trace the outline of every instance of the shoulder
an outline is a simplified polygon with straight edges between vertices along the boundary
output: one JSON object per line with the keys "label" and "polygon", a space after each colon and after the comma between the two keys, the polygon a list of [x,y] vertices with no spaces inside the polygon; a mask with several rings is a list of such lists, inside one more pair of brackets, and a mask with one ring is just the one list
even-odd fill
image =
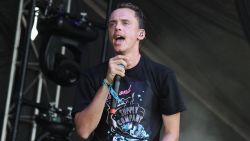
{"label": "shoulder", "polygon": [[97,73],[101,72],[107,68],[107,62],[103,62],[105,63],[101,63],[94,66],[86,69],[81,72],[84,74]]}
{"label": "shoulder", "polygon": [[81,76],[87,78],[85,77],[89,78],[94,79],[92,78],[97,78],[101,77],[101,78],[105,75],[107,70],[107,66],[108,62],[103,62],[105,63],[101,63],[92,67],[86,69],[81,71]]}
{"label": "shoulder", "polygon": [[173,69],[166,65],[164,65],[154,61],[151,59],[147,57],[143,57],[143,58],[145,62],[145,66],[149,69],[156,74],[160,75],[165,74],[173,74],[175,73]]}
{"label": "shoulder", "polygon": [[107,69],[106,69],[107,67],[106,62],[104,63],[102,63],[92,67],[86,69],[81,71],[80,76],[79,83],[80,89],[87,88],[85,87],[91,88],[89,87],[96,89],[97,89],[99,85],[100,85],[106,74]]}

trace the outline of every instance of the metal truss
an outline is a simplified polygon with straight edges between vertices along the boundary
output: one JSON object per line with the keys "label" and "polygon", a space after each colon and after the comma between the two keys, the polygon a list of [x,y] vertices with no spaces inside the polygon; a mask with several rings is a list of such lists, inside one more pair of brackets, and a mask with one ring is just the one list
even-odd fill
{"label": "metal truss", "polygon": [[[23,32],[27,30],[27,15],[28,11],[27,6],[30,1],[20,0],[19,7],[18,19],[17,19],[15,39],[12,59],[10,76],[9,81],[7,97],[5,108],[5,112],[1,136],[1,141],[7,141],[11,135],[13,128],[13,124],[10,120],[14,117],[13,112],[15,109],[17,104],[14,99],[13,91],[16,84],[16,81],[18,74],[19,67],[21,66],[21,61],[19,56],[21,48],[21,36]],[[35,43],[31,39],[30,45],[31,49],[30,56],[28,60],[26,78],[29,78],[29,81],[26,80],[23,93],[23,98],[27,98],[34,97],[34,103],[40,103],[42,94],[45,94],[49,103],[53,104],[54,108],[58,108],[61,88],[59,85],[55,85],[56,89],[55,100],[51,102],[51,95],[50,91],[48,87],[48,82],[41,71],[39,64],[39,53],[38,48]],[[21,112],[20,118],[19,122],[23,122],[26,124],[31,124],[31,131],[30,140],[35,141],[37,137],[37,124],[35,120],[35,116],[39,115],[39,110],[33,106],[32,112],[27,114]],[[37,93],[32,93],[35,91]]]}

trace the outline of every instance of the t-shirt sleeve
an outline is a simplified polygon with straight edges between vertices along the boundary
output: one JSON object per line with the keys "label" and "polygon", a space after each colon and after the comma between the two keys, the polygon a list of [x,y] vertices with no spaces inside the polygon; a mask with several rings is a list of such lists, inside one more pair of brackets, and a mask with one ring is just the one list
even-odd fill
{"label": "t-shirt sleeve", "polygon": [[73,106],[72,115],[73,119],[76,113],[81,111],[87,107],[90,103],[92,100],[94,96],[96,91],[94,86],[95,86],[87,74],[83,73],[85,74],[81,74],[79,83],[78,84],[76,88],[76,91]]}
{"label": "t-shirt sleeve", "polygon": [[184,111],[186,109],[184,104],[183,99],[179,90],[177,83],[176,76],[174,72],[163,72],[165,73],[161,73],[161,75],[159,78],[160,85],[159,94],[160,94],[159,97],[160,104],[159,104],[162,114],[169,115]]}

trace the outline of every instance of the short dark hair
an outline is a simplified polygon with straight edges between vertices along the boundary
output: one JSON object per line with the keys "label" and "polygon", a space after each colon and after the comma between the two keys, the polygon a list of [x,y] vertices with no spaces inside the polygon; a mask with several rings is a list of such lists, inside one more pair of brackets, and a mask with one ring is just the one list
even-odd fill
{"label": "short dark hair", "polygon": [[145,29],[145,17],[142,11],[139,7],[139,6],[136,5],[132,3],[128,2],[122,2],[124,3],[119,3],[116,8],[116,9],[123,8],[127,8],[132,10],[135,11],[135,16],[137,17],[139,24],[139,28],[144,29]]}

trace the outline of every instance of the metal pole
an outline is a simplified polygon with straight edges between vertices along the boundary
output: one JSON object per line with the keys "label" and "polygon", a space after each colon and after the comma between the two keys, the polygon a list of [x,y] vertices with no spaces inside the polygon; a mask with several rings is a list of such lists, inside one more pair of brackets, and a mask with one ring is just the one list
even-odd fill
{"label": "metal pole", "polygon": [[71,9],[71,0],[68,0],[67,4],[67,8],[66,12],[69,13],[70,13]]}
{"label": "metal pole", "polygon": [[[60,97],[61,93],[61,86],[59,85],[57,85],[56,90],[55,103],[55,108],[59,108]],[[64,45],[61,50],[61,54],[64,55],[66,54],[66,48]]]}
{"label": "metal pole", "polygon": [[107,59],[106,58],[108,47],[108,31],[107,29],[108,19],[112,9],[113,1],[114,0],[109,0],[107,6],[108,4],[106,12],[106,21],[105,23],[106,27],[104,33],[104,40],[102,52],[101,62],[103,62]]}
{"label": "metal pole", "polygon": [[11,97],[13,86],[15,74],[16,69],[17,55],[18,51],[18,47],[20,40],[20,33],[21,29],[20,29],[22,13],[23,9],[23,0],[20,0],[19,3],[19,12],[18,14],[16,27],[15,40],[13,52],[11,68],[10,76],[9,81],[8,91],[6,100],[5,111],[3,122],[1,137],[1,141],[5,141],[7,133],[7,125],[9,113]]}
{"label": "metal pole", "polygon": [[21,62],[20,71],[19,76],[20,74],[20,79],[17,79],[17,89],[13,92],[17,93],[18,98],[17,99],[16,112],[14,118],[14,126],[12,134],[12,141],[16,141],[17,131],[18,131],[18,127],[21,111],[22,103],[22,99],[24,87],[26,74],[26,70],[28,62],[30,45],[31,29],[32,29],[35,10],[36,1],[34,0],[32,0],[31,3],[31,7],[29,13],[29,17],[27,29],[26,34],[25,32],[24,51],[25,51],[24,54],[21,59],[22,59]]}
{"label": "metal pole", "polygon": [[[41,99],[42,91],[42,82],[43,84],[42,72],[40,72],[38,78],[38,87],[36,99],[36,103],[40,103]],[[33,121],[33,124],[31,137],[31,141],[35,141],[36,136],[37,126],[36,121]],[[39,113],[38,109],[35,109],[34,116],[37,116]]]}

